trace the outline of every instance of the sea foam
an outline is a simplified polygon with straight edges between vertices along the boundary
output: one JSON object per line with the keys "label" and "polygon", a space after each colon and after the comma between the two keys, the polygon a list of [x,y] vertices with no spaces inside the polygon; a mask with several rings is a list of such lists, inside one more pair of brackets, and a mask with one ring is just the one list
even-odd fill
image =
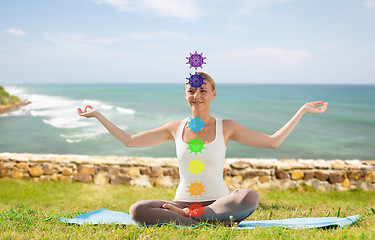
{"label": "sea foam", "polygon": [[91,105],[98,109],[106,115],[113,117],[117,117],[114,115],[133,115],[136,110],[121,107],[109,104],[96,99],[73,99],[68,97],[29,93],[21,87],[15,86],[11,86],[6,88],[7,91],[14,95],[19,96],[22,100],[31,101],[31,104],[12,112],[0,115],[3,117],[12,116],[30,115],[34,117],[40,118],[42,122],[52,127],[57,129],[61,132],[60,137],[64,138],[69,143],[75,143],[94,138],[100,135],[108,133],[102,126],[92,119],[89,119],[79,116],[77,110],[79,108],[84,109],[86,105]]}

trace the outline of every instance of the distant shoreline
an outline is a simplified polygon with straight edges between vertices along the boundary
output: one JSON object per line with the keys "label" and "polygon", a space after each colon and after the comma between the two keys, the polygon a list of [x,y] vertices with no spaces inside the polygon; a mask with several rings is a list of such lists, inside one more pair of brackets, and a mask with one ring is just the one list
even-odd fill
{"label": "distant shoreline", "polygon": [[25,106],[29,104],[31,104],[31,102],[29,101],[19,101],[21,102],[17,102],[13,104],[1,105],[0,106],[0,114],[4,114],[10,111],[14,111],[19,109],[20,107]]}
{"label": "distant shoreline", "polygon": [[[254,82],[250,83],[242,82],[216,82],[217,85],[262,85],[269,86],[267,85],[288,86],[318,86],[322,85],[327,86],[375,86],[375,83],[260,83]],[[81,86],[88,85],[184,85],[184,83],[172,82],[157,82],[159,83],[151,82],[108,82],[104,83],[100,82],[90,82],[82,83],[84,82],[76,83],[73,82],[69,83],[60,83],[58,82],[54,83],[50,83],[37,82],[33,83],[27,83],[26,86],[28,85],[71,85]],[[7,84],[10,86],[25,86],[25,84],[21,83],[14,84]]]}

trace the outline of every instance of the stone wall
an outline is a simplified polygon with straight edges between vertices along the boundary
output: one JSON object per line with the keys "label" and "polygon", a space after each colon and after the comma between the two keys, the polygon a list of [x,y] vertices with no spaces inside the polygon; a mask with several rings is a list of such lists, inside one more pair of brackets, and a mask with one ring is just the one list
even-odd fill
{"label": "stone wall", "polygon": [[[49,181],[78,182],[100,184],[111,184],[115,185],[126,184],[148,187],[177,187],[179,180],[178,162],[176,158],[123,157],[113,156],[56,155],[52,154],[26,154],[0,153],[0,178],[22,179],[34,181]],[[232,159],[226,159],[223,175],[225,182],[231,191],[237,188],[250,188],[255,190],[276,188],[280,189],[303,188],[307,185],[321,191],[329,191],[333,190],[342,191],[356,189],[367,191],[375,191],[375,160],[362,161],[356,160],[338,160],[274,159]]]}

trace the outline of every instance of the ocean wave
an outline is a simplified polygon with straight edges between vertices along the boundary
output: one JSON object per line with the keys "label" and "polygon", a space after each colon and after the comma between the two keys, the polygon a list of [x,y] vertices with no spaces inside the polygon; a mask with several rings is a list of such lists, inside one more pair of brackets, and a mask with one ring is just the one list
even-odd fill
{"label": "ocean wave", "polygon": [[31,101],[32,103],[26,106],[20,111],[16,111],[3,116],[16,115],[23,115],[30,114],[34,117],[42,117],[43,122],[56,128],[66,128],[68,129],[92,126],[93,122],[89,123],[86,118],[78,117],[77,110],[78,106],[82,108],[87,105],[91,105],[102,111],[106,111],[114,109],[119,113],[132,115],[136,112],[134,110],[111,105],[95,99],[88,99],[78,100],[60,96],[56,96],[37,94],[33,94],[27,93],[27,91],[19,87],[11,86],[6,89],[13,94],[17,94],[21,96],[23,100]]}
{"label": "ocean wave", "polygon": [[48,119],[43,119],[42,121],[47,124],[53,127],[57,128],[68,129],[72,129],[86,127],[94,126],[96,124],[91,122],[73,121],[75,120],[69,121],[69,119],[55,118],[50,118],[47,120]]}
{"label": "ocean wave", "polygon": [[3,117],[21,116],[25,116],[30,114],[30,113],[27,107],[25,106],[23,106],[21,107],[16,110],[12,110],[5,113],[0,114],[0,118]]}
{"label": "ocean wave", "polygon": [[[76,143],[81,142],[87,140],[94,139],[99,136],[104,134],[108,134],[108,133],[105,128],[99,127],[101,128],[97,128],[93,127],[95,128],[90,128],[82,129],[81,131],[70,134],[60,134],[60,137],[65,138],[67,143]],[[125,126],[120,126],[118,127],[124,130],[128,128]]]}
{"label": "ocean wave", "polygon": [[131,115],[134,115],[135,111],[136,110],[126,108],[116,107],[117,112]]}
{"label": "ocean wave", "polygon": [[74,140],[70,139],[66,139],[66,142],[71,143],[77,143],[82,142],[82,139]]}
{"label": "ocean wave", "polygon": [[[30,89],[15,86],[11,86],[6,88],[10,93],[19,96],[22,100],[31,101],[31,104],[17,110],[2,115],[0,117],[29,115],[40,118],[42,122],[52,127],[60,130],[60,137],[64,138],[69,143],[75,143],[94,138],[107,132],[106,129],[101,126],[96,121],[79,116],[77,112],[77,108],[83,109],[87,105],[91,105],[100,110],[103,114],[112,118],[118,117],[124,114],[129,115],[133,115],[135,110],[109,104],[97,99],[73,99],[68,97],[47,95],[35,93],[29,93]],[[74,130],[74,134],[69,133]]]}
{"label": "ocean wave", "polygon": [[93,100],[86,99],[82,100],[83,105],[87,105],[98,106],[103,104],[99,101],[97,100]]}
{"label": "ocean wave", "polygon": [[68,134],[60,134],[60,137],[65,138],[67,143],[74,143],[81,142],[85,140],[93,139],[98,136],[103,134],[108,133],[104,130],[98,129],[92,130],[91,128],[91,131],[82,131],[78,133]]}

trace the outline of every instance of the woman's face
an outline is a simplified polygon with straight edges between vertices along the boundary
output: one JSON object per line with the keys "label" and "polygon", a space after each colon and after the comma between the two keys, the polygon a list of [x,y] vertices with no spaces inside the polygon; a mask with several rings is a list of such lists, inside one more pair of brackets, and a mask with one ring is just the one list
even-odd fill
{"label": "woman's face", "polygon": [[216,90],[212,90],[212,86],[210,82],[206,80],[203,81],[207,84],[202,84],[202,86],[197,89],[193,88],[194,87],[190,88],[190,85],[187,84],[185,88],[185,98],[188,102],[189,106],[194,110],[198,110],[202,109],[209,108],[211,100],[216,98]]}

